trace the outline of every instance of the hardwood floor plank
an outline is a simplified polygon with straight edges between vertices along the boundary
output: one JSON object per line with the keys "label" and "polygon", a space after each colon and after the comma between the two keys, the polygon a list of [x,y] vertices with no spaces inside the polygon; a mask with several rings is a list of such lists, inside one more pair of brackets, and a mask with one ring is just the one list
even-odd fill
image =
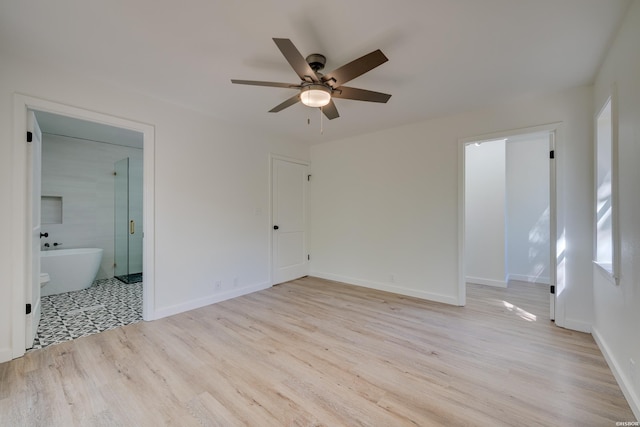
{"label": "hardwood floor plank", "polygon": [[548,318],[547,288],[515,281],[506,289],[468,285],[467,307],[455,307],[315,278],[304,278],[249,295],[152,322],[143,322],[35,351],[0,366],[0,425],[83,426],[236,426],[336,426],[340,425],[387,426],[486,426],[612,425],[617,421],[631,421],[634,417],[592,336],[558,328]]}

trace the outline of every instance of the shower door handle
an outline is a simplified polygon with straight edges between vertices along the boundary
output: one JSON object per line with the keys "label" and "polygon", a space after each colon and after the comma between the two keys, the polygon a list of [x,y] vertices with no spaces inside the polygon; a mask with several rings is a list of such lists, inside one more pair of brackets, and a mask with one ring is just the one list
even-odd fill
{"label": "shower door handle", "polygon": [[130,220],[129,225],[129,232],[132,236],[135,232],[135,224],[134,220]]}

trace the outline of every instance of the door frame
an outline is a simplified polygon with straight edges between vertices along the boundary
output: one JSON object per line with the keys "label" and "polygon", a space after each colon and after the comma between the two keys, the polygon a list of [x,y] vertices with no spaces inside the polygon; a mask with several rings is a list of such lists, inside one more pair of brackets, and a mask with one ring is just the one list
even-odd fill
{"label": "door frame", "polygon": [[[458,305],[463,307],[466,303],[466,273],[465,269],[466,263],[465,257],[466,251],[465,236],[466,232],[465,225],[465,199],[466,191],[465,184],[466,152],[465,147],[471,143],[505,138],[518,135],[548,132],[550,136],[549,149],[557,152],[558,142],[561,141],[562,125],[561,121],[543,125],[509,130],[463,138],[458,140],[458,284]],[[558,242],[558,219],[560,215],[558,207],[558,185],[557,178],[559,166],[556,155],[549,166],[549,197],[550,221],[549,225],[550,237],[550,285],[556,291],[550,299],[550,313],[552,318],[559,326],[563,326],[563,320],[562,306],[558,304],[558,296],[559,296],[557,279],[562,260],[558,258],[557,251],[558,245],[562,242]],[[556,313],[551,313],[552,309]]]}
{"label": "door frame", "polygon": [[155,309],[155,224],[154,219],[155,195],[154,191],[155,173],[154,168],[155,146],[155,129],[153,125],[138,122],[22,94],[15,93],[13,97],[13,113],[12,188],[12,230],[9,243],[12,250],[11,261],[11,346],[12,358],[21,357],[25,352],[26,318],[25,314],[26,292],[25,288],[33,257],[28,253],[31,224],[28,196],[30,192],[28,177],[30,170],[28,162],[28,146],[26,142],[27,110],[41,111],[136,131],[143,134],[143,147],[144,189],[143,202],[145,229],[143,248],[143,267],[144,271],[143,298],[143,320],[152,320],[156,318]]}
{"label": "door frame", "polygon": [[[309,168],[310,162],[294,158],[269,153],[269,196],[269,230],[269,282],[272,287],[274,284],[274,260],[273,241],[274,237],[273,228],[274,221],[273,208],[273,177],[274,161],[279,160],[303,165]],[[305,248],[308,252],[309,242],[309,210],[305,205]],[[308,193],[307,195],[307,205],[308,203]],[[309,267],[309,261],[306,266]]]}

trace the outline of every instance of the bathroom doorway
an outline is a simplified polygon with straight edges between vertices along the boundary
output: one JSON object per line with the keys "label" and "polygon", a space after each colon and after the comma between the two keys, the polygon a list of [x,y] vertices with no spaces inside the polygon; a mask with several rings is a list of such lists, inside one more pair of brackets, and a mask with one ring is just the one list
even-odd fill
{"label": "bathroom doorway", "polygon": [[[42,130],[42,167],[41,194],[44,208],[42,217],[44,237],[41,241],[42,272],[48,273],[50,281],[44,285],[41,299],[42,317],[33,345],[35,349],[133,323],[142,320],[142,258],[143,138],[142,133],[44,112],[35,111]],[[124,254],[120,254],[116,237],[124,233]],[[123,204],[125,216],[121,224],[117,223],[119,207]],[[96,266],[88,274],[84,274],[86,265]],[[89,260],[89,252],[99,254]],[[56,201],[49,207],[44,201]],[[123,255],[124,260],[116,260]]]}
{"label": "bathroom doorway", "polygon": [[[13,269],[12,277],[14,300],[11,317],[12,341],[12,357],[18,357],[25,353],[26,345],[25,341],[27,321],[25,315],[24,302],[27,291],[26,287],[32,276],[31,269],[35,258],[30,252],[21,249],[29,247],[30,235],[26,236],[23,230],[30,230],[33,221],[28,202],[34,190],[32,183],[29,179],[31,168],[26,159],[31,149],[29,144],[25,142],[24,131],[27,127],[26,120],[28,111],[58,116],[63,119],[82,122],[87,126],[101,125],[106,129],[136,133],[141,139],[141,155],[144,166],[144,176],[143,215],[145,220],[146,236],[142,243],[143,249],[143,267],[145,275],[144,287],[140,281],[139,291],[142,302],[140,309],[142,319],[149,320],[155,318],[153,301],[154,285],[154,226],[153,213],[154,190],[154,130],[152,126],[57,103],[27,96],[16,94],[14,98],[14,139],[16,146],[13,156],[14,169],[13,174],[16,189],[23,190],[14,192],[12,200],[15,207],[16,227],[12,237],[13,244],[17,249],[12,255],[12,262],[17,268]],[[56,235],[49,238],[55,240],[47,249],[63,249],[71,246],[84,247],[88,242],[72,243],[74,239],[65,242]],[[113,159],[108,174],[113,182],[113,164],[119,159]],[[95,306],[76,312],[69,310],[73,315],[93,310]],[[64,199],[51,198],[55,201],[65,204]],[[110,221],[113,221],[113,207],[110,211]],[[49,130],[50,134],[62,135],[56,131]],[[96,189],[102,186],[96,183]],[[113,193],[111,197],[112,203],[114,198]]]}

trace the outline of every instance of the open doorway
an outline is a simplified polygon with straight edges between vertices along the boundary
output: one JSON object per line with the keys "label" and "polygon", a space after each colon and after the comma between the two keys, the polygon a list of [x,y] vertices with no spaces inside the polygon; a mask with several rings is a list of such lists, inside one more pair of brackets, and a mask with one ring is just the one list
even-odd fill
{"label": "open doorway", "polygon": [[142,248],[144,224],[142,220],[143,190],[143,133],[35,110],[34,114],[41,131],[41,173],[40,186],[34,185],[34,205],[41,199],[41,218],[31,218],[34,223],[40,220],[42,232],[37,253],[41,263],[40,274],[47,278],[41,285],[41,319],[32,347],[37,349],[133,323],[142,320],[142,275],[143,263]]}
{"label": "open doorway", "polygon": [[461,257],[461,291],[466,293],[466,284],[474,284],[506,288],[510,281],[541,287],[550,294],[550,319],[555,319],[555,273],[556,269],[555,244],[555,170],[554,159],[555,131],[553,127],[528,129],[501,134],[467,139],[461,142],[464,176],[461,202],[463,207]]}
{"label": "open doorway", "polygon": [[[154,319],[153,293],[154,289],[154,266],[153,245],[154,237],[153,186],[154,172],[153,168],[154,132],[151,126],[81,109],[21,95],[14,95],[15,124],[14,177],[17,190],[12,198],[16,206],[25,206],[24,212],[19,208],[15,210],[19,225],[12,236],[14,246],[18,249],[13,255],[16,268],[13,273],[14,294],[12,322],[13,346],[13,357],[20,357],[30,345],[26,332],[29,313],[25,318],[24,301],[27,301],[27,309],[36,302],[28,299],[41,296],[31,291],[29,286],[39,272],[35,271],[37,249],[56,250],[67,248],[77,249],[89,246],[96,246],[108,255],[99,261],[94,278],[105,279],[113,278],[113,250],[114,230],[97,232],[101,237],[92,236],[86,231],[98,227],[97,223],[114,222],[113,202],[115,197],[114,193],[107,194],[103,191],[108,178],[113,183],[115,162],[123,157],[114,151],[126,151],[123,156],[127,158],[133,148],[117,144],[109,140],[109,133],[113,137],[134,136],[140,146],[138,160],[145,168],[139,172],[145,190],[141,196],[142,213],[145,233],[141,246],[144,274],[144,284],[140,283],[141,310],[144,321]],[[67,168],[67,182],[75,182],[76,189],[68,189],[66,203],[64,195],[53,194],[65,186],[59,181],[41,190],[35,188],[31,175],[33,168],[30,159],[35,148],[24,140],[24,131],[27,127],[26,118],[34,112],[43,124],[45,139],[49,136],[58,145],[55,149],[57,158],[53,163],[71,162],[69,153],[80,154],[81,174],[95,167],[95,161],[108,159],[115,156],[106,173],[99,172],[101,182],[94,181],[91,188],[79,188],[87,184],[82,177],[69,173],[69,164],[62,165],[62,169]],[[44,201],[41,216],[52,230],[40,244],[28,239],[24,230],[31,230],[32,224],[36,222],[30,212],[35,200]],[[94,202],[101,199],[91,207],[87,201],[79,202],[77,198],[72,202],[74,193],[94,193]],[[88,311],[101,310],[100,304],[91,304],[87,307],[71,308],[72,314],[81,315]],[[83,225],[82,217],[76,224],[69,215],[79,217],[83,207],[85,213],[92,211],[95,217]],[[73,207],[84,204],[81,209],[74,211]],[[111,209],[105,202],[108,198],[111,202]],[[98,151],[91,154],[90,146]]]}

